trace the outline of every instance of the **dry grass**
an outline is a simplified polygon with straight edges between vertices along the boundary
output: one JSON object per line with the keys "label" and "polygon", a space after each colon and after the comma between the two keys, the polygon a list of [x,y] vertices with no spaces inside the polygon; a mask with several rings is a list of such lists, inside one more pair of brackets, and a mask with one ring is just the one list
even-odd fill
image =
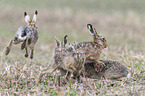
{"label": "dry grass", "polygon": [[[145,19],[144,6],[145,2],[143,0],[135,1],[117,0],[119,1],[112,0],[108,1],[104,0],[90,0],[89,2],[86,0],[75,1],[69,0],[71,1],[64,0],[56,2],[51,0],[44,0],[43,3],[38,0],[33,5],[31,4],[34,0],[27,2],[24,0],[21,1],[17,0],[14,2],[6,0],[2,0],[0,9],[1,13],[0,18],[0,53],[1,57],[0,78],[0,95],[53,95],[51,96],[62,95],[70,96],[83,95],[87,96],[89,95],[93,96],[98,95],[109,95],[113,96],[120,95],[128,95],[143,96],[145,88],[145,45],[144,40],[145,42]],[[117,60],[124,63],[128,67],[131,77],[127,81],[122,84],[115,86],[110,86],[116,81],[104,80],[99,81],[86,78],[82,78],[84,83],[79,83],[72,79],[72,84],[66,83],[63,77],[61,78],[62,82],[62,86],[58,88],[54,83],[55,81],[55,73],[51,74],[52,75],[46,74],[43,78],[43,82],[39,85],[36,84],[39,75],[42,69],[48,65],[49,60],[52,55],[52,51],[54,47],[54,35],[60,39],[66,34],[68,34],[70,43],[75,42],[92,40],[91,36],[87,30],[86,25],[88,23],[92,23],[96,28],[100,35],[101,34],[107,39],[108,43],[108,47],[103,52],[101,59],[110,59]],[[36,45],[34,58],[32,61],[24,58],[24,51],[20,51],[20,45],[13,47],[10,53],[7,57],[2,54],[5,47],[16,32],[17,28],[25,24],[23,16],[23,11],[28,11],[32,16],[35,9],[38,9],[39,13],[37,21],[37,24],[40,37]],[[79,7],[76,5],[80,5]]]}
{"label": "dry grass", "polygon": [[[144,72],[145,65],[144,67],[145,58],[142,53],[136,53],[132,51],[128,51],[120,53],[116,52],[112,54],[108,52],[112,52],[109,50],[106,51],[110,51],[103,54],[107,53],[110,54],[111,57],[113,57],[127,65],[131,74],[131,76],[127,81],[123,83],[113,87],[112,84],[116,83],[116,81],[106,80],[100,80],[100,81],[87,78],[82,78],[83,82],[84,83],[79,83],[74,80],[72,80],[72,84],[67,83],[64,78],[61,78],[61,87],[58,88],[55,84],[55,74],[57,73],[50,74],[52,75],[47,74],[43,77],[42,81],[43,81],[41,84],[37,85],[38,75],[42,69],[41,67],[43,63],[42,61],[40,64],[36,61],[32,61],[31,63],[29,59],[28,61],[18,59],[17,61],[13,62],[12,58],[3,58],[4,62],[2,63],[3,65],[1,72],[0,84],[1,88],[1,95],[19,94],[28,95],[69,95],[73,96],[82,94],[89,95],[142,95],[144,94],[145,86],[144,88],[145,80],[145,70]],[[103,55],[104,59],[107,57]]]}

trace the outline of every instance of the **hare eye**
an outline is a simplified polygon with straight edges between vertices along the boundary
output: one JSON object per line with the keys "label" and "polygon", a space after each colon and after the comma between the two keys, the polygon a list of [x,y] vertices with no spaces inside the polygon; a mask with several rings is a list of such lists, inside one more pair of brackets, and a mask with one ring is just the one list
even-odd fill
{"label": "hare eye", "polygon": [[14,40],[18,40],[18,37],[15,37]]}
{"label": "hare eye", "polygon": [[106,38],[102,38],[103,42],[105,39]]}

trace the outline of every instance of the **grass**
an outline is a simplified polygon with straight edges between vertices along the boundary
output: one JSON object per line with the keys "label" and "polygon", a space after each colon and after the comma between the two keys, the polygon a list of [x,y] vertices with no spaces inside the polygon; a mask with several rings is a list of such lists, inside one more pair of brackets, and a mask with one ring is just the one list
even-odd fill
{"label": "grass", "polygon": [[[81,95],[109,95],[113,96],[124,95],[144,96],[145,84],[145,44],[145,34],[144,30],[145,26],[145,12],[144,14],[145,5],[144,7],[145,1],[143,0],[135,1],[127,0],[107,0],[109,1],[103,0],[68,0],[55,1],[53,0],[43,0],[43,2],[38,0],[33,0],[29,1],[23,0],[17,0],[13,1],[7,0],[1,0],[0,7],[0,13],[1,11],[0,20],[0,55],[2,56],[0,66],[1,64],[0,71],[0,95],[49,95],[53,96],[60,95],[72,96]],[[89,33],[86,27],[87,22],[93,24],[96,28],[99,34],[105,37],[108,43],[108,47],[103,52],[101,59],[110,59],[117,60],[123,63],[128,67],[131,77],[122,85],[118,85],[114,87],[110,86],[114,81],[108,80],[102,80],[100,81],[87,78],[83,78],[83,83],[77,83],[74,79],[72,84],[66,83],[63,77],[61,78],[62,82],[62,86],[58,88],[54,85],[55,79],[55,72],[49,76],[47,73],[43,78],[43,82],[38,86],[36,82],[40,73],[42,69],[48,66],[49,59],[51,58],[54,46],[55,46],[54,37],[56,36],[60,41],[66,33],[69,37],[69,43],[84,41],[88,41],[92,40],[92,36]],[[10,39],[14,37],[15,33],[20,26],[25,25],[25,22],[23,16],[23,12],[26,11],[30,14],[31,18],[35,9],[37,9],[39,12],[37,20],[37,24],[39,33],[39,39],[36,45],[34,59],[32,60],[24,58],[24,51],[19,50],[21,45],[13,46],[11,52],[8,56],[3,55],[3,51]]]}

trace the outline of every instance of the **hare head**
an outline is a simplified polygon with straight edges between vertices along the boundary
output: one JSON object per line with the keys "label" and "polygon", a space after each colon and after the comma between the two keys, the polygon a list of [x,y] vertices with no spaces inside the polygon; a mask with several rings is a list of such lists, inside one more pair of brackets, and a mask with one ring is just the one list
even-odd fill
{"label": "hare head", "polygon": [[94,28],[93,27],[91,24],[87,24],[87,27],[90,33],[93,37],[93,43],[98,46],[101,46],[105,48],[107,47],[107,42],[105,38],[101,36],[98,35],[96,29]]}
{"label": "hare head", "polygon": [[65,48],[65,47],[67,43],[67,35],[65,35],[61,43],[55,36],[56,45],[55,50],[55,52],[61,52],[66,49]]}
{"label": "hare head", "polygon": [[65,53],[70,52],[68,53],[73,52],[75,51],[73,46],[71,44],[67,44],[68,40],[68,36],[66,35],[65,35],[61,43],[55,36],[56,45],[55,50],[55,54],[57,51],[57,53],[61,52],[60,53],[64,52]]}
{"label": "hare head", "polygon": [[33,19],[31,19],[29,15],[25,12],[24,11],[24,16],[25,20],[28,25],[28,26],[37,27],[35,26],[36,22],[36,18],[38,13],[37,9],[34,13]]}

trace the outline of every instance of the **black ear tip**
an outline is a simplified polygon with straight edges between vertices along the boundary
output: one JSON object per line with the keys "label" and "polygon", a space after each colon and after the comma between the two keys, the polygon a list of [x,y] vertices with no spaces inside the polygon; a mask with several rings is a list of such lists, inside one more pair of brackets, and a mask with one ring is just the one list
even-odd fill
{"label": "black ear tip", "polygon": [[37,9],[35,12],[36,16],[38,13]]}
{"label": "black ear tip", "polygon": [[63,40],[64,46],[64,48],[66,43],[67,45],[67,35],[65,35]]}
{"label": "black ear tip", "polygon": [[69,36],[67,35],[65,35],[65,38]]}
{"label": "black ear tip", "polygon": [[64,38],[64,40],[68,38],[68,35],[65,35]]}
{"label": "black ear tip", "polygon": [[24,12],[24,16],[28,15],[26,14],[28,13]]}
{"label": "black ear tip", "polygon": [[91,24],[87,24],[87,28],[89,29],[93,27],[92,26]]}
{"label": "black ear tip", "polygon": [[91,26],[91,24],[87,24],[87,26]]}

